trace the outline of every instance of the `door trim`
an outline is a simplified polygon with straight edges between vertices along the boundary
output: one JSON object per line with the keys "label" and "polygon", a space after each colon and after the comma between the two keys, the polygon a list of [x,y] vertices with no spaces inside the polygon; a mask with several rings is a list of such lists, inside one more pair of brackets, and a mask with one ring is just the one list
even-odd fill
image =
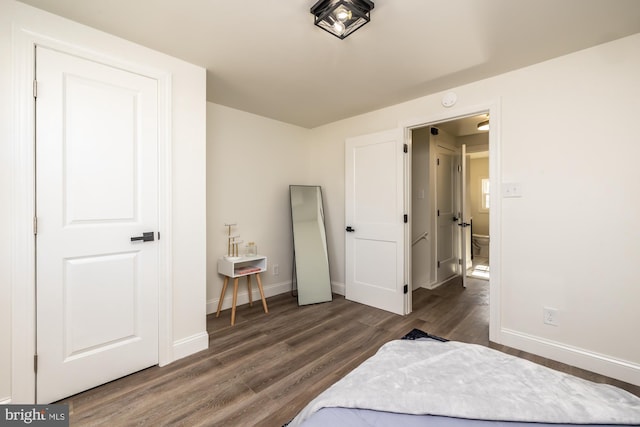
{"label": "door trim", "polygon": [[12,71],[13,87],[12,96],[13,116],[11,122],[12,149],[11,242],[11,306],[12,310],[11,343],[11,403],[35,403],[36,384],[33,361],[36,347],[36,273],[35,269],[36,259],[33,223],[35,208],[35,112],[33,93],[33,84],[35,73],[35,46],[38,45],[139,74],[157,81],[158,89],[159,229],[162,237],[158,243],[159,247],[159,325],[159,365],[163,366],[173,361],[172,265],[171,188],[172,177],[171,130],[171,74],[163,70],[125,61],[68,41],[59,40],[27,29],[14,27],[12,44],[13,52]]}
{"label": "door trim", "polygon": [[[500,97],[474,105],[462,107],[455,107],[440,113],[399,122],[399,127],[404,128],[405,142],[411,147],[411,131],[414,129],[476,114],[489,113],[491,118],[491,124],[489,132],[489,179],[497,196],[491,198],[490,233],[490,257],[491,273],[489,294],[490,298],[489,340],[496,343],[503,343],[504,339],[502,332],[501,316],[501,198],[498,189],[502,180],[501,169],[500,113],[501,105]],[[411,272],[411,247],[405,247],[406,253],[405,265]],[[409,163],[409,170],[405,172],[409,183],[411,175],[411,163]],[[411,212],[411,205],[406,208]],[[406,201],[410,204],[411,198]],[[411,242],[407,239],[406,244]]]}

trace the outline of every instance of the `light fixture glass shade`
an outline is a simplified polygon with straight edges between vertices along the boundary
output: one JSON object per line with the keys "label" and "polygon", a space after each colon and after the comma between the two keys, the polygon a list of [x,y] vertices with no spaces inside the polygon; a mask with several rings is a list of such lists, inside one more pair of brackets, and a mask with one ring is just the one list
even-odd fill
{"label": "light fixture glass shade", "polygon": [[310,10],[315,17],[314,24],[337,37],[343,39],[370,21],[370,12],[374,6],[373,2],[369,0],[319,0]]}
{"label": "light fixture glass shade", "polygon": [[477,129],[480,130],[489,130],[489,120],[484,120],[486,121],[479,122],[477,125]]}

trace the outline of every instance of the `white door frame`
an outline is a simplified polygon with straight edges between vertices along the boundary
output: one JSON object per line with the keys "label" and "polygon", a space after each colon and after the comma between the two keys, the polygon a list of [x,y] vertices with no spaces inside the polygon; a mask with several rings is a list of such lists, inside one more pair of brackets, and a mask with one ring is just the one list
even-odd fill
{"label": "white door frame", "polygon": [[[399,123],[399,127],[404,129],[405,141],[409,146],[409,153],[411,153],[411,130],[476,114],[490,113],[491,123],[489,133],[489,160],[490,166],[489,177],[495,195],[491,197],[490,234],[490,262],[491,268],[490,289],[490,304],[489,337],[490,341],[502,344],[501,307],[501,197],[499,191],[501,179],[500,122],[500,99],[494,99],[481,104],[465,107],[454,107],[441,113],[405,121]],[[405,269],[411,272],[411,239],[405,239]],[[405,171],[405,181],[409,184],[405,186],[410,190],[411,176],[411,162],[408,162],[408,166]],[[407,199],[407,212],[411,212],[411,197]],[[409,220],[409,234],[411,222]]]}
{"label": "white door frame", "polygon": [[34,223],[35,203],[35,111],[33,93],[33,84],[35,73],[35,46],[38,45],[139,74],[156,80],[158,85],[159,227],[161,238],[159,242],[159,366],[166,365],[173,360],[172,268],[171,187],[171,75],[166,71],[112,57],[70,41],[60,40],[22,28],[14,28],[12,44],[13,50],[12,72],[13,82],[12,102],[13,112],[11,133],[12,139],[12,203],[11,222],[12,226],[11,293],[12,322],[11,331],[11,403],[33,403],[35,398],[35,385],[34,358],[36,347],[36,288]]}

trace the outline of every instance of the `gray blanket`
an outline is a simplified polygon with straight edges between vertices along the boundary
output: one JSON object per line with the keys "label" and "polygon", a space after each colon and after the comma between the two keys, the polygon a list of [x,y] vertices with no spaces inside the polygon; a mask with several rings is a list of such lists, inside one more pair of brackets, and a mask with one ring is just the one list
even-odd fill
{"label": "gray blanket", "polygon": [[481,346],[457,342],[415,341],[398,340],[387,343],[374,355],[307,405],[288,426],[298,427],[304,420],[323,407],[357,408],[408,414],[425,414],[484,420],[579,424],[625,424],[640,425],[640,398],[613,386],[593,383],[546,367]]}

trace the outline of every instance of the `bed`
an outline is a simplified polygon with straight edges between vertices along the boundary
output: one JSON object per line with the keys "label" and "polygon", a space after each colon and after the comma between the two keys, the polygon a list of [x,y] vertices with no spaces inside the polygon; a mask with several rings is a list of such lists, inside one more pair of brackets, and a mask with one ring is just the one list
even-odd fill
{"label": "bed", "polygon": [[603,426],[622,425],[640,425],[640,398],[613,386],[591,382],[482,346],[446,340],[414,329],[402,339],[389,342],[382,346],[378,352],[313,400],[289,423],[286,427],[317,427],[334,426],[369,427],[398,426],[489,427],[504,426],[513,427],[550,426],[582,424]]}

